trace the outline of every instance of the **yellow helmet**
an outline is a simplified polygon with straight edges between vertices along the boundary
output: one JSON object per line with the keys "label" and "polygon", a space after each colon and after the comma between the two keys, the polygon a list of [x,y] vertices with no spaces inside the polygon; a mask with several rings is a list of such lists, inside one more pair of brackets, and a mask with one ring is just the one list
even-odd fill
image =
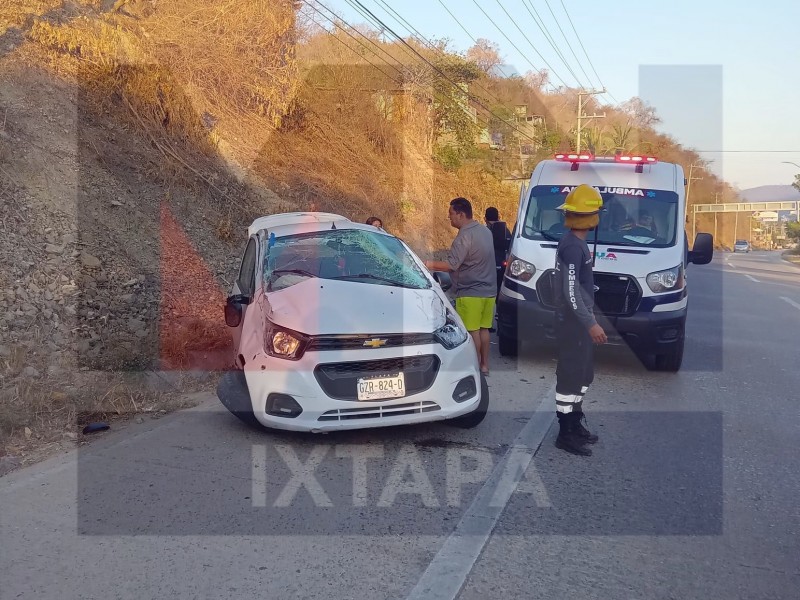
{"label": "yellow helmet", "polygon": [[599,213],[603,204],[603,200],[599,192],[594,188],[586,184],[581,184],[571,191],[567,196],[564,203],[558,209],[571,213],[585,215],[593,215]]}

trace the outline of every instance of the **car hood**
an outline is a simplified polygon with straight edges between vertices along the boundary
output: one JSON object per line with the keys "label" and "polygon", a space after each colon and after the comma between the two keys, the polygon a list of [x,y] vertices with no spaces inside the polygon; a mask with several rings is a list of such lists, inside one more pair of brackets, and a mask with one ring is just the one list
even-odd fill
{"label": "car hood", "polygon": [[267,293],[267,316],[273,323],[289,329],[310,335],[355,334],[382,334],[412,332],[425,333],[432,332],[445,324],[446,312],[444,301],[434,289],[410,289],[385,285],[312,278],[276,292]]}

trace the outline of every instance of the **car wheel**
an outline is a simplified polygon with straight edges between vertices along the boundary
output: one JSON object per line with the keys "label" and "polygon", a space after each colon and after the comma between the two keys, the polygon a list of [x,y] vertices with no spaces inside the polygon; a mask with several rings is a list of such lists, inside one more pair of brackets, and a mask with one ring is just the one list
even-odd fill
{"label": "car wheel", "polygon": [[518,340],[508,337],[502,335],[498,335],[498,346],[500,355],[506,357],[513,357],[518,355],[519,351],[519,344]]}
{"label": "car wheel", "polygon": [[449,420],[448,422],[454,426],[466,429],[473,428],[480,424],[484,419],[487,413],[489,404],[489,393],[488,384],[485,377],[481,375],[481,398],[475,410],[469,413]]}
{"label": "car wheel", "polygon": [[235,416],[248,425],[259,428],[262,427],[253,413],[251,399],[244,372],[240,370],[235,370],[224,373],[217,387],[217,396],[225,407]]}

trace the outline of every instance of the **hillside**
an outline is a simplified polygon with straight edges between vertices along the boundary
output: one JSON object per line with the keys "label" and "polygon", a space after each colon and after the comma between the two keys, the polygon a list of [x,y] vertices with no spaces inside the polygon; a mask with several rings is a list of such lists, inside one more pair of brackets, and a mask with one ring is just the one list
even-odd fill
{"label": "hillside", "polygon": [[784,201],[793,201],[800,200],[800,191],[791,185],[766,185],[742,190],[740,194],[743,200],[749,202]]}

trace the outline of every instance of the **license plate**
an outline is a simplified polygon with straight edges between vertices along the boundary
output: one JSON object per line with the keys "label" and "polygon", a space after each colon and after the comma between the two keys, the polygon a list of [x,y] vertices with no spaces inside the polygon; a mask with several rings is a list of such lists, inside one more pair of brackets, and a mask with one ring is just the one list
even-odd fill
{"label": "license plate", "polygon": [[362,378],[357,381],[358,391],[358,400],[362,401],[402,397],[405,396],[405,388],[404,375],[402,372],[397,375]]}

